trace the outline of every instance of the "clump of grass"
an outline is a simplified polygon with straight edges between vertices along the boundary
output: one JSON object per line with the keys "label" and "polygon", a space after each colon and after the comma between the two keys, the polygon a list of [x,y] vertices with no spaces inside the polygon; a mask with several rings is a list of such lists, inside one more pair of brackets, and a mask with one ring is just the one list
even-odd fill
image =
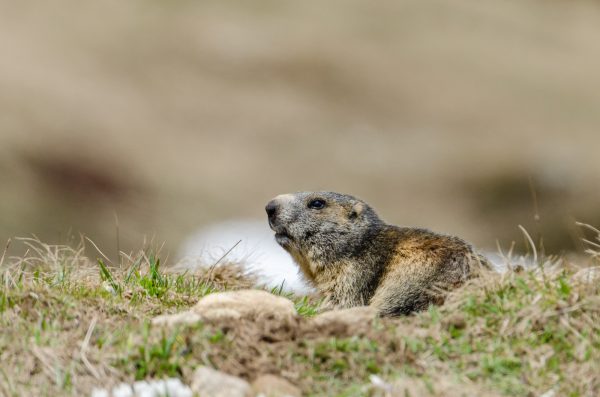
{"label": "clump of grass", "polygon": [[133,366],[135,369],[135,379],[143,379],[147,377],[162,376],[175,377],[181,376],[182,371],[178,353],[176,350],[178,335],[177,331],[168,333],[163,330],[161,337],[155,342],[151,342],[148,337],[149,331],[149,325],[146,323],[143,328],[143,337],[142,342],[138,344],[135,352],[127,357],[127,361],[121,364]]}
{"label": "clump of grass", "polygon": [[530,271],[512,272],[476,281],[453,294],[446,304],[417,316],[419,325],[430,330],[426,337],[410,341],[416,354],[428,354],[430,368],[443,367],[450,369],[472,381],[489,383],[505,394],[533,395],[545,390],[556,390],[559,395],[592,395],[600,389],[600,379],[595,375],[600,371],[600,286],[596,283],[579,282],[576,276],[577,269],[568,264],[548,263],[542,267]]}
{"label": "clump of grass", "polygon": [[284,290],[284,285],[282,284],[278,287],[274,287],[270,289],[270,292],[275,295],[282,296],[291,300],[294,302],[296,311],[298,312],[298,314],[304,317],[310,317],[314,316],[318,313],[323,300],[324,299],[313,296],[299,296],[293,293]]}
{"label": "clump of grass", "polygon": [[[206,279],[192,275],[163,273],[160,269],[160,259],[153,254],[148,255],[144,252],[141,252],[128,270],[124,272],[120,269],[110,269],[101,258],[97,260],[99,267],[99,274],[106,290],[115,295],[127,297],[131,302],[139,302],[147,298],[155,298],[168,305],[175,305],[186,302],[177,302],[178,295],[201,297],[217,290],[216,286]],[[146,263],[146,271],[140,270],[141,264]]]}
{"label": "clump of grass", "polygon": [[588,224],[578,222],[577,224],[588,231],[594,234],[593,241],[592,239],[582,238],[583,242],[587,245],[586,253],[588,253],[592,258],[598,262],[600,262],[600,230]]}

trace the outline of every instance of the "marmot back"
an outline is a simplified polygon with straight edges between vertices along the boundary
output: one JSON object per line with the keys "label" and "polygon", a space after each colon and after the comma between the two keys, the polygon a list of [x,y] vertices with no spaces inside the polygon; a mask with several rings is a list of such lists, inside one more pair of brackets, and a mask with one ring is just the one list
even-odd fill
{"label": "marmot back", "polygon": [[401,315],[425,309],[428,305],[442,303],[445,292],[460,285],[483,268],[490,268],[489,264],[484,257],[475,253],[470,245],[459,238],[435,233],[428,230],[389,225],[382,221],[368,204],[352,196],[330,192],[302,192],[277,196],[265,206],[270,226],[275,232],[275,239],[294,258],[308,282],[314,285],[325,296],[325,305],[334,308],[346,308],[356,306],[371,305],[382,315],[388,316]]}

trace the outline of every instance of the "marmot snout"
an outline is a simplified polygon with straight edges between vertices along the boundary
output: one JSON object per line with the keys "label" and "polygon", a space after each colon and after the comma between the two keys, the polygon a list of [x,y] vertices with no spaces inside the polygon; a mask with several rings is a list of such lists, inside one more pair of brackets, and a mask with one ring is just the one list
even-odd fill
{"label": "marmot snout", "polygon": [[481,268],[489,268],[488,262],[481,256],[473,252],[471,246],[459,238],[435,233],[428,230],[389,225],[382,221],[367,203],[352,196],[330,192],[302,192],[277,196],[267,204],[266,209],[270,226],[275,232],[275,239],[295,260],[305,278],[323,294],[329,307],[344,308],[363,305],[373,305],[381,315],[400,315],[424,309],[431,303],[439,303],[443,298],[443,292],[461,284]]}

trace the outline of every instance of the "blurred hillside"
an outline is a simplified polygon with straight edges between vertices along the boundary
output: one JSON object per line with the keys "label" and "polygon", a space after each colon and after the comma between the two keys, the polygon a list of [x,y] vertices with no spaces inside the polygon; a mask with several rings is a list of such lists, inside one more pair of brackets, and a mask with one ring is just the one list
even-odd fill
{"label": "blurred hillside", "polygon": [[423,2],[415,0],[366,2],[356,1],[250,2],[130,1],[81,2],[63,1],[44,2],[0,2],[0,240],[34,233],[46,241],[63,241],[68,234],[84,232],[104,247],[116,247],[116,213],[121,250],[154,236],[172,249],[199,225],[230,218],[263,217],[263,205],[277,193],[302,190],[335,190],[354,194],[370,202],[386,220],[397,224],[420,225],[462,236],[483,247],[494,248],[497,239],[506,247],[512,240],[523,241],[516,225],[523,224],[536,239],[542,236],[549,251],[574,249],[578,243],[573,219],[600,225],[600,5],[590,1]]}

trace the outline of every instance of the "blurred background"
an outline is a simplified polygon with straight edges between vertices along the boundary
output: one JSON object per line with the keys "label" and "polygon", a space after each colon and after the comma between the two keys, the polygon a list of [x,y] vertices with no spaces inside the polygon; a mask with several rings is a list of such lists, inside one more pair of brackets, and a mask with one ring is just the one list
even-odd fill
{"label": "blurred background", "polygon": [[384,219],[394,224],[422,226],[461,236],[486,249],[495,249],[497,240],[506,248],[513,240],[523,249],[523,237],[517,226],[521,223],[538,243],[541,237],[548,253],[577,250],[580,233],[574,220],[600,225],[600,4],[592,1],[353,1],[175,1],[157,0],[84,2],[56,0],[52,2],[0,1],[0,240],[34,234],[47,242],[65,242],[69,235],[86,234],[109,254],[140,247],[145,237],[165,242],[171,253],[200,226],[229,219],[264,218],[264,203],[279,193],[303,190],[331,190],[355,194],[373,205]]}

